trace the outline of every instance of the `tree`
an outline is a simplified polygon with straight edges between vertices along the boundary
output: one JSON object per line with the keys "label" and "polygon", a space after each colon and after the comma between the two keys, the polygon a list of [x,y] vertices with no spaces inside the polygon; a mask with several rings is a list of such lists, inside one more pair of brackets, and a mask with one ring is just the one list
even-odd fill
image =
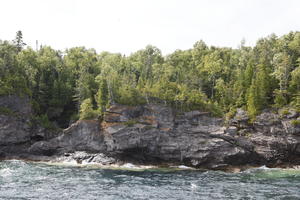
{"label": "tree", "polygon": [[207,93],[213,100],[214,96],[214,90],[216,82],[216,80],[220,77],[221,73],[225,71],[227,69],[225,69],[223,64],[223,60],[220,55],[218,51],[217,51],[212,52],[214,53],[208,54],[204,57],[204,66],[199,69],[201,73],[204,73],[204,77],[206,74],[207,78],[208,78],[210,91],[208,89]]}
{"label": "tree", "polygon": [[30,48],[24,49],[24,45],[22,32],[18,31],[15,41],[0,41],[0,95],[9,95],[13,94],[28,95],[33,103],[36,114],[45,116],[52,121],[56,121],[59,125],[67,124],[72,115],[80,115],[82,119],[93,118],[98,114],[103,114],[107,106],[116,103],[130,105],[140,105],[146,103],[163,102],[177,109],[184,111],[197,109],[220,113],[234,110],[238,107],[246,107],[249,113],[253,118],[265,108],[276,106],[280,107],[288,105],[299,108],[300,102],[300,49],[300,32],[291,32],[279,38],[273,35],[260,39],[254,47],[248,47],[242,42],[238,49],[208,46],[202,41],[196,42],[192,49],[184,50],[178,50],[164,57],[159,49],[150,45],[128,56],[117,53],[103,52],[99,54],[93,49],[82,47],[71,48],[63,52],[57,51],[48,46],[35,51]]}
{"label": "tree", "polygon": [[248,92],[247,103],[247,108],[249,115],[253,118],[257,115],[260,109],[259,98],[259,97],[256,84],[254,82],[250,87]]}
{"label": "tree", "polygon": [[26,44],[26,43],[23,42],[23,35],[21,31],[19,31],[21,30],[17,31],[15,39],[13,41],[15,45],[17,48],[18,52],[20,52]]}
{"label": "tree", "polygon": [[71,75],[71,79],[70,82],[73,88],[73,96],[75,101],[78,102],[78,107],[84,99],[90,98],[93,104],[96,105],[95,95],[98,90],[98,85],[95,81],[95,78],[100,72],[99,62],[97,52],[93,49],[87,49],[83,47],[72,48],[67,50],[67,54],[64,58],[64,64],[67,69]]}
{"label": "tree", "polygon": [[93,107],[91,99],[85,99],[80,106],[80,118],[81,120],[88,119],[95,119],[97,116],[97,114],[95,110],[93,110]]}
{"label": "tree", "polygon": [[[290,86],[289,90],[292,95],[292,100],[291,104],[296,107],[299,108],[300,108],[300,66],[299,66],[291,72],[291,77]],[[300,62],[300,57],[299,60]]]}
{"label": "tree", "polygon": [[247,102],[247,108],[250,115],[254,118],[262,109],[267,107],[269,102],[270,94],[272,91],[271,92],[269,83],[270,84],[268,80],[270,80],[269,76],[264,65],[261,64],[257,66],[257,71],[258,71],[252,81],[250,88],[248,89]]}
{"label": "tree", "polygon": [[273,74],[275,77],[279,82],[280,87],[280,91],[287,90],[290,77],[290,72],[292,68],[291,64],[291,60],[290,56],[286,53],[279,53],[274,55],[273,64],[274,62],[275,69],[273,73]]}
{"label": "tree", "polygon": [[23,95],[25,94],[30,96],[31,95],[31,91],[29,90],[25,75],[24,74],[24,69],[19,66],[16,58],[18,53],[15,45],[11,44],[11,42],[5,41],[0,41],[0,91],[0,95],[7,95],[16,94]]}
{"label": "tree", "polygon": [[98,91],[96,95],[96,99],[98,107],[101,113],[105,112],[105,109],[109,102],[109,94],[107,80],[105,78],[101,78],[103,79],[98,80],[99,87]]}
{"label": "tree", "polygon": [[23,70],[24,76],[26,77],[28,88],[32,91],[33,95],[33,96],[37,95],[37,91],[39,79],[40,72],[39,69],[38,57],[38,53],[30,48],[27,48],[27,49],[20,52],[19,53],[16,58],[18,66]]}

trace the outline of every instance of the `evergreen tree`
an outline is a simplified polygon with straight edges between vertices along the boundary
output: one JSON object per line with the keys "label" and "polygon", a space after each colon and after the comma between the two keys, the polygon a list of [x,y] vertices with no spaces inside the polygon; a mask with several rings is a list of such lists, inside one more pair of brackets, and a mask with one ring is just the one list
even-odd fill
{"label": "evergreen tree", "polygon": [[99,87],[98,91],[96,95],[96,99],[100,113],[106,112],[105,111],[105,109],[109,102],[109,94],[107,81],[105,78],[98,81],[99,85]]}
{"label": "evergreen tree", "polygon": [[93,107],[91,99],[85,99],[80,106],[80,119],[82,120],[91,119],[95,119],[97,117],[97,113],[93,109]]}
{"label": "evergreen tree", "polygon": [[62,53],[46,46],[37,51],[32,50],[31,48],[23,49],[24,45],[22,32],[18,31],[15,41],[0,41],[0,95],[7,95],[16,94],[29,96],[34,106],[35,113],[59,124],[65,126],[73,114],[79,114],[81,119],[96,118],[98,112],[103,113],[108,105],[116,103],[130,105],[139,105],[147,103],[164,103],[183,111],[198,109],[220,114],[234,110],[238,107],[246,107],[252,119],[265,108],[289,106],[299,108],[300,102],[300,69],[299,64],[300,50],[300,32],[292,32],[281,37],[273,35],[260,39],[254,47],[248,47],[243,43],[236,49],[207,46],[203,41],[199,41],[189,50],[178,50],[164,57],[159,49],[150,45],[128,56],[115,53],[103,52],[99,54],[93,49],[82,47],[71,48]]}
{"label": "evergreen tree", "polygon": [[18,52],[20,52],[26,44],[26,43],[23,42],[23,35],[21,31],[19,31],[21,30],[17,31],[15,39],[13,41],[16,47]]}

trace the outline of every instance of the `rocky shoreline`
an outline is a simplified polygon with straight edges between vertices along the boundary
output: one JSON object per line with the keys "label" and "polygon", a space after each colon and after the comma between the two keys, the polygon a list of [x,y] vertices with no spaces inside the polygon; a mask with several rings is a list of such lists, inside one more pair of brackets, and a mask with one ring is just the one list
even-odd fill
{"label": "rocky shoreline", "polygon": [[249,166],[288,167],[300,165],[300,136],[299,113],[289,110],[282,114],[269,110],[265,111],[259,115],[253,123],[249,123],[249,118],[244,110],[238,109],[234,117],[226,122],[221,118],[212,117],[209,113],[199,111],[183,112],[176,111],[164,105],[127,106],[121,105],[114,105],[106,112],[103,120],[84,120],[78,121],[62,131],[53,131],[42,128],[31,121],[32,109],[28,98],[15,96],[0,97],[0,107],[8,108],[13,113],[0,113],[0,159],[22,159],[26,160],[60,162],[70,159],[80,163],[84,162],[108,165],[130,162],[134,164],[157,165],[183,165],[195,168],[218,169],[241,168]]}

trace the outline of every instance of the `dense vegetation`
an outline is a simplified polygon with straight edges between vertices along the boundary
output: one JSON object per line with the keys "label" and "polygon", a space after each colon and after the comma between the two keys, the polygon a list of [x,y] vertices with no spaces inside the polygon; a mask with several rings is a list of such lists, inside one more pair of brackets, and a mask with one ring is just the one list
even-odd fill
{"label": "dense vegetation", "polygon": [[210,111],[217,115],[232,113],[237,107],[244,107],[253,118],[265,108],[289,106],[300,108],[300,32],[292,32],[281,37],[271,35],[258,41],[255,47],[246,47],[243,41],[238,49],[213,47],[208,46],[202,41],[198,41],[190,50],[177,50],[173,53],[164,57],[159,49],[153,46],[149,46],[128,56],[106,52],[97,54],[95,50],[78,47],[68,49],[64,52],[55,50],[48,46],[44,46],[35,51],[29,47],[25,48],[21,32],[19,31],[14,41],[0,41],[0,95],[9,95],[13,94],[28,95],[31,99],[36,115],[45,120],[55,121],[62,126],[66,126],[70,119],[75,119],[79,117],[83,119],[99,117],[110,104],[116,103],[132,105],[143,104],[154,102],[166,103],[180,110],[187,110],[198,109]]}

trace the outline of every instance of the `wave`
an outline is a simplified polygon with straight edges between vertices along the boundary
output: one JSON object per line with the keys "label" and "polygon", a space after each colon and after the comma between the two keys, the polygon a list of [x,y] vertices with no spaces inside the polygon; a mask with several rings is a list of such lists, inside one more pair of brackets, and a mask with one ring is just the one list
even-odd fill
{"label": "wave", "polygon": [[5,177],[12,176],[14,171],[12,169],[8,168],[3,168],[5,169],[0,169],[0,176]]}

